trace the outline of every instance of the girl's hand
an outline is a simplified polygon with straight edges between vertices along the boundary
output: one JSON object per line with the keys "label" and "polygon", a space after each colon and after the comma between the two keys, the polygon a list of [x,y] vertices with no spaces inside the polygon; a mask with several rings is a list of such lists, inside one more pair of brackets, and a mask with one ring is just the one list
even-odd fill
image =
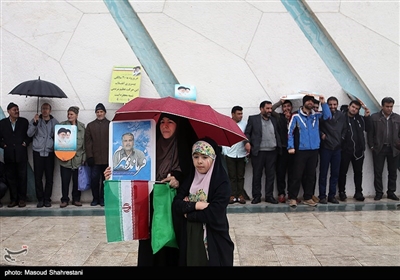
{"label": "girl's hand", "polygon": [[197,203],[196,201],[195,209],[198,210],[203,210],[208,207],[209,203],[202,201],[198,201]]}

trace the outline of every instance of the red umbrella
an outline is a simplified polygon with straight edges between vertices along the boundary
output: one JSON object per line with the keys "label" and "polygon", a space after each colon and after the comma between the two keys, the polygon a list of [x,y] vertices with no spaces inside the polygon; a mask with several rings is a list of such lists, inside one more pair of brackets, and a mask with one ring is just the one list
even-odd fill
{"label": "red umbrella", "polygon": [[198,138],[202,138],[207,136],[213,139],[220,145],[226,146],[230,146],[247,138],[233,119],[214,110],[211,106],[177,99],[172,97],[154,98],[136,97],[116,111],[113,121],[124,121],[146,119],[153,119],[157,122],[161,113],[166,113],[183,117],[188,118]]}

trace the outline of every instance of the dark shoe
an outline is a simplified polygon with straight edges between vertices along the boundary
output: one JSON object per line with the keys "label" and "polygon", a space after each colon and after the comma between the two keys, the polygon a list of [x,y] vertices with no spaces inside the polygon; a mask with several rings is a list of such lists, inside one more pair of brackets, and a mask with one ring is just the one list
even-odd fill
{"label": "dark shoe", "polygon": [[68,203],[69,202],[61,202],[60,207],[60,208],[64,208],[67,207]]}
{"label": "dark shoe", "polygon": [[260,197],[256,197],[252,199],[254,200],[251,201],[251,204],[257,204],[261,202],[261,198]]}
{"label": "dark shoe", "polygon": [[95,200],[93,200],[90,205],[93,206],[97,206],[99,203]]}
{"label": "dark shoe", "polygon": [[319,201],[320,204],[327,204],[327,199],[325,198],[321,199]]}
{"label": "dark shoe", "polygon": [[72,204],[79,207],[80,206],[82,206],[82,203],[79,201],[73,201]]}
{"label": "dark shoe", "polygon": [[99,204],[101,204],[99,205],[103,207],[105,204],[104,205],[104,200],[100,200]]}
{"label": "dark shoe", "polygon": [[12,208],[18,205],[15,201],[12,201],[9,205],[8,203],[8,207],[11,208]]}
{"label": "dark shoe", "polygon": [[393,199],[391,200],[399,201],[399,198],[393,193],[389,193],[387,196],[388,199]]}
{"label": "dark shoe", "polygon": [[39,201],[37,204],[37,208],[42,208],[44,205],[43,201]]}
{"label": "dark shoe", "polygon": [[46,207],[51,207],[51,203],[49,202],[45,202],[44,205]]}
{"label": "dark shoe", "polygon": [[340,191],[339,196],[340,201],[346,201],[347,197],[347,196],[345,192],[341,192]]}
{"label": "dark shoe", "polygon": [[236,202],[236,198],[234,196],[230,196],[229,203],[230,204],[234,204],[232,203]]}
{"label": "dark shoe", "polygon": [[18,206],[19,207],[21,208],[26,207],[26,202],[24,200],[20,200]]}
{"label": "dark shoe", "polygon": [[329,199],[328,197],[328,202],[335,204],[339,204],[338,200],[334,197],[330,197]]}
{"label": "dark shoe", "polygon": [[382,194],[376,194],[376,196],[374,198],[375,201],[378,201],[382,199]]}
{"label": "dark shoe", "polygon": [[274,204],[278,204],[278,201],[273,197],[266,197],[265,199],[265,203],[266,202]]}
{"label": "dark shoe", "polygon": [[3,205],[0,201],[0,209],[1,207],[2,209]]}
{"label": "dark shoe", "polygon": [[362,193],[355,193],[354,198],[355,199],[358,201],[364,201],[365,199],[365,198]]}
{"label": "dark shoe", "polygon": [[241,204],[246,204],[246,202],[245,198],[241,195],[237,198],[237,202],[239,202]]}
{"label": "dark shoe", "polygon": [[280,194],[282,195],[279,195],[278,200],[280,203],[285,203],[286,201],[285,195],[284,194]]}

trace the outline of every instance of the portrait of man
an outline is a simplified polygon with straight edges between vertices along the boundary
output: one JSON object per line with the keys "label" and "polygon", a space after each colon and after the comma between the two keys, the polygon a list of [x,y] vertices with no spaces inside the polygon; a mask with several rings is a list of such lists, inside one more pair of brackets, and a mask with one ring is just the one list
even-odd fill
{"label": "portrait of man", "polygon": [[110,143],[111,143],[109,151],[109,161],[113,171],[111,178],[113,180],[146,180],[150,181],[154,179],[155,161],[153,160],[155,157],[155,120],[134,120],[132,121],[114,121],[110,123]]}

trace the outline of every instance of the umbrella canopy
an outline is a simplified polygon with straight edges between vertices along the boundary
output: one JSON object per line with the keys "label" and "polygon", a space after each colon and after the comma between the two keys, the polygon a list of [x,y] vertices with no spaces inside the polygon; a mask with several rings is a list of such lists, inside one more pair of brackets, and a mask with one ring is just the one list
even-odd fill
{"label": "umbrella canopy", "polygon": [[39,107],[39,97],[62,98],[68,98],[61,88],[54,84],[50,82],[43,80],[42,81],[40,77],[36,80],[31,80],[23,82],[18,85],[12,90],[8,93],[15,95],[24,95],[27,97],[29,96],[38,97],[37,106],[37,112]]}
{"label": "umbrella canopy", "polygon": [[187,118],[191,124],[198,138],[202,138],[207,136],[213,139],[220,145],[227,146],[231,146],[236,143],[247,139],[244,134],[233,119],[214,110],[211,106],[177,99],[172,97],[154,98],[136,97],[116,111],[113,121],[124,121],[146,119],[153,119],[157,122],[161,113],[166,113],[182,117]]}

